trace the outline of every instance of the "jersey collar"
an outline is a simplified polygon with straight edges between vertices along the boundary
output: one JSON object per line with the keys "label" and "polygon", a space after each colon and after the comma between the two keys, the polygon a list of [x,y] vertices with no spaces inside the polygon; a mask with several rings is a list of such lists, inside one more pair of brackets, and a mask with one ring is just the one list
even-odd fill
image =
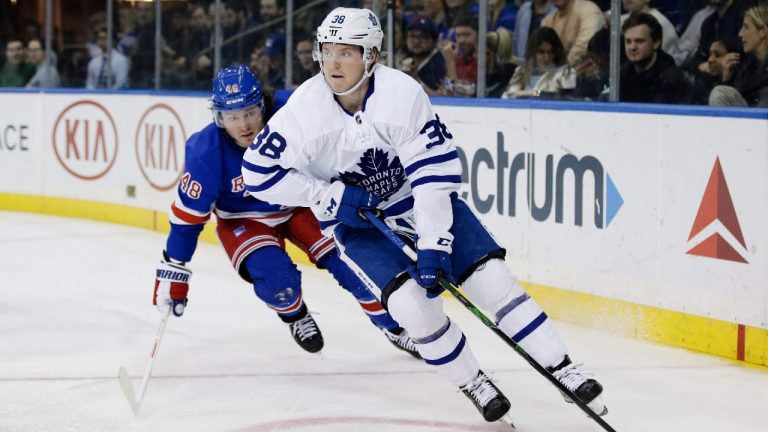
{"label": "jersey collar", "polygon": [[[369,98],[373,93],[374,89],[375,73],[370,76],[369,85],[363,100],[362,105],[361,111],[365,112],[366,105]],[[334,99],[339,105],[346,114],[350,116],[354,116],[354,113],[347,110],[339,103],[338,98],[335,94]]]}

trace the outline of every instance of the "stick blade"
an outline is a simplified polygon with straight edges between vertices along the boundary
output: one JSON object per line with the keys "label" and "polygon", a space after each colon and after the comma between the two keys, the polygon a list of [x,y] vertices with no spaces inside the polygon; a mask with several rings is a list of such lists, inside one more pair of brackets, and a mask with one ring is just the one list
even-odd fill
{"label": "stick blade", "polygon": [[137,416],[139,408],[136,398],[134,388],[130,377],[125,367],[121,366],[118,372],[118,379],[119,383],[124,395],[130,406],[135,416]]}

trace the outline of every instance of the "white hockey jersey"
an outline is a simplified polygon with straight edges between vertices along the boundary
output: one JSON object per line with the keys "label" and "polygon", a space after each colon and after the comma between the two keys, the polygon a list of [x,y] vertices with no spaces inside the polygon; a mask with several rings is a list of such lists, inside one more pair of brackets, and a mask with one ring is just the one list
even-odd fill
{"label": "white hockey jersey", "polygon": [[276,204],[311,207],[317,217],[325,234],[332,235],[332,229],[338,222],[326,216],[318,206],[331,182],[338,180],[365,188],[380,199],[379,207],[388,218],[413,218],[419,238],[418,248],[451,250],[436,244],[440,236],[452,238],[448,233],[453,221],[449,193],[456,191],[461,181],[461,167],[451,134],[433,110],[428,97],[419,84],[406,74],[377,64],[360,112],[352,113],[343,109],[319,74],[301,85],[289,99],[286,105],[273,116],[245,153],[242,172],[247,191],[259,199]]}

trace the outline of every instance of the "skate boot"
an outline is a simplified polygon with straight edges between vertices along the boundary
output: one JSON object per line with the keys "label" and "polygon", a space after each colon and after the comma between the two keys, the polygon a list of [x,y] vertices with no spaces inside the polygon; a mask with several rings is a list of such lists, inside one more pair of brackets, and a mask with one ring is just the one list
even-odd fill
{"label": "skate boot", "polygon": [[288,322],[291,333],[297,344],[303,349],[311,353],[315,353],[321,350],[325,344],[321,333],[316,323],[305,307],[296,317],[289,317],[296,319],[293,321],[286,321],[285,317],[281,317],[284,321]]}
{"label": "skate boot", "polygon": [[463,393],[471,400],[487,422],[493,422],[502,419],[508,412],[511,405],[509,401],[491,381],[489,377],[481,369],[475,378],[466,385],[460,388]]}
{"label": "skate boot", "polygon": [[397,348],[406,352],[417,359],[421,359],[421,356],[417,350],[416,345],[410,337],[405,329],[399,327],[392,330],[381,329],[391,343]]}
{"label": "skate boot", "polygon": [[[578,397],[592,410],[597,414],[601,416],[607,414],[608,410],[604,404],[600,396],[603,390],[602,385],[591,377],[590,373],[584,371],[581,363],[573,363],[567,355],[564,360],[557,366],[548,369],[553,376]],[[565,401],[569,403],[574,403],[568,395],[563,394]]]}

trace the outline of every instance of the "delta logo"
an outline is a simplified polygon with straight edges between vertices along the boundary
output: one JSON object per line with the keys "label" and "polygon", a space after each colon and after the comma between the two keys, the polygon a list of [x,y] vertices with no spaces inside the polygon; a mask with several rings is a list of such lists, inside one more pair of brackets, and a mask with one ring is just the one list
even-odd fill
{"label": "delta logo", "polygon": [[693,245],[686,254],[744,263],[749,263],[745,258],[747,252],[747,248],[737,215],[720,161],[718,156],[715,162],[688,239],[688,243]]}

